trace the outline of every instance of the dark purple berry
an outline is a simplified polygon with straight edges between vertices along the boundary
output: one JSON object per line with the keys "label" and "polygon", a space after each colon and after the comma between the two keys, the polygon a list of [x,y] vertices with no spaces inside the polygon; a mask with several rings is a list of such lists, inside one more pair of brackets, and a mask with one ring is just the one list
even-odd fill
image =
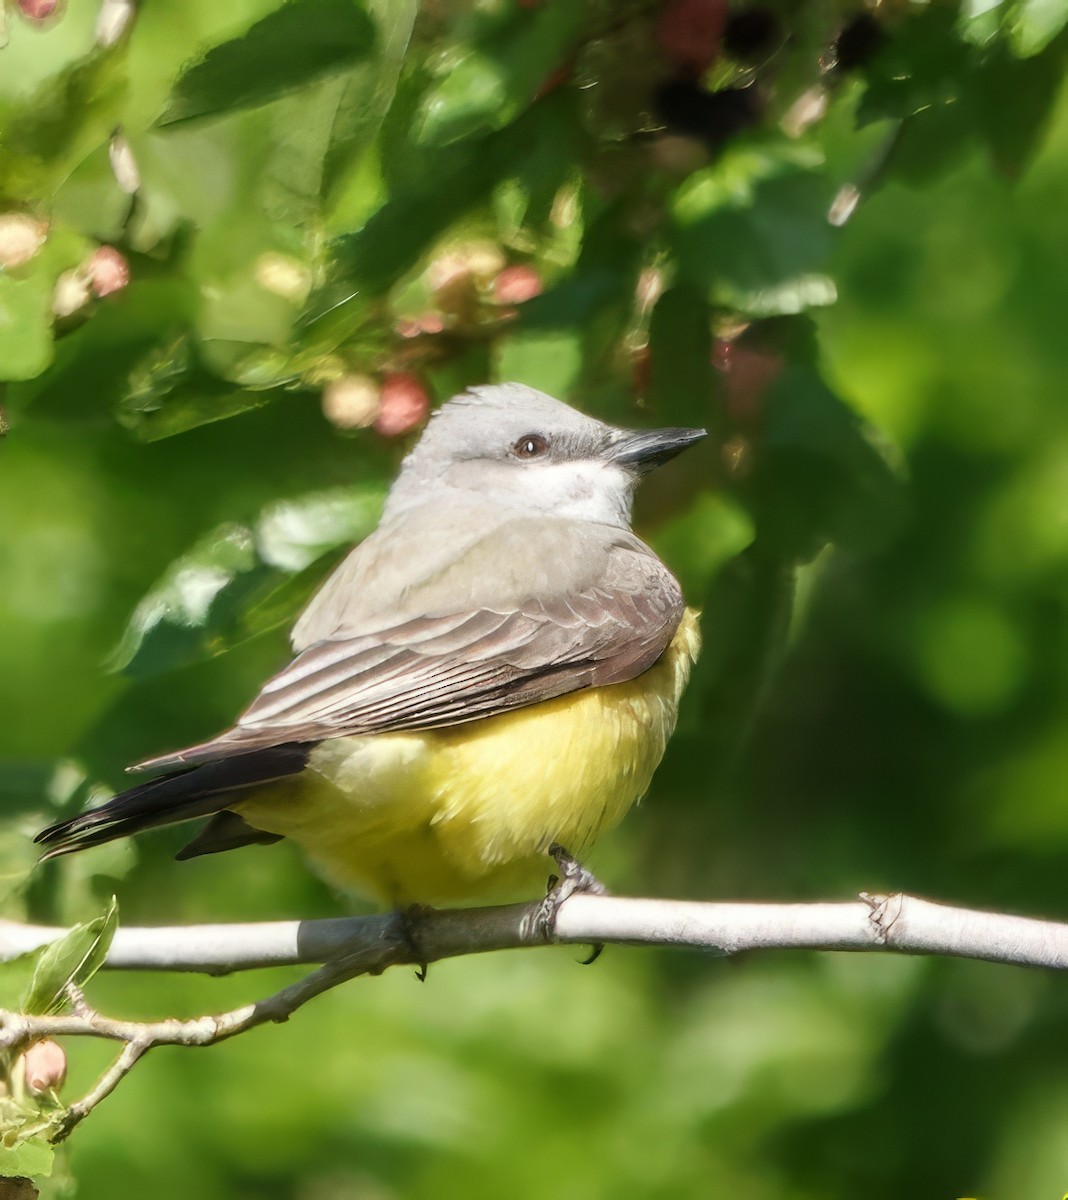
{"label": "dark purple berry", "polygon": [[731,58],[741,62],[761,62],[782,42],[782,32],[780,19],[776,12],[766,6],[752,5],[732,12],[727,20],[722,39],[723,51]]}
{"label": "dark purple berry", "polygon": [[677,79],[659,85],[652,94],[655,114],[672,131],[700,139],[712,150],[718,149],[733,136],[757,123],[763,110],[756,88],[726,88],[711,93],[690,79]]}
{"label": "dark purple berry", "polygon": [[841,30],[835,44],[835,58],[838,69],[842,71],[853,70],[863,66],[871,60],[882,47],[886,40],[886,35],[880,23],[870,13],[861,13],[852,20]]}

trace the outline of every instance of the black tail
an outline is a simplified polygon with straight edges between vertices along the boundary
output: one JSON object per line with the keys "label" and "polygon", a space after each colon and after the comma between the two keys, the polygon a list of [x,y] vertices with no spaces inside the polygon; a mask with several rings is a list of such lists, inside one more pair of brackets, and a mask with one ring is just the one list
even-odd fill
{"label": "black tail", "polygon": [[40,832],[34,841],[48,847],[43,860],[104,843],[151,828],[190,820],[220,812],[236,799],[233,794],[299,773],[306,765],[309,748],[301,745],[284,745],[233,756],[149,781],[127,790],[100,807],[60,822]]}

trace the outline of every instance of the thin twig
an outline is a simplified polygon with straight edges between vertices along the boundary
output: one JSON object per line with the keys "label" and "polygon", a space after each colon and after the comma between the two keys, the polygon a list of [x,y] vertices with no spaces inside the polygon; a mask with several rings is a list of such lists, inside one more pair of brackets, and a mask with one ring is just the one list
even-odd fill
{"label": "thin twig", "polygon": [[111,1094],[121,1081],[151,1046],[143,1041],[133,1041],[126,1044],[119,1055],[91,1089],[80,1099],[69,1106],[58,1121],[55,1132],[51,1140],[56,1143],[65,1140],[79,1123],[102,1101]]}
{"label": "thin twig", "polygon": [[132,1022],[107,1017],[90,1008],[78,989],[69,989],[73,1013],[57,1015],[29,1015],[0,1011],[0,1049],[15,1053],[43,1038],[86,1036],[124,1042],[123,1049],[91,1089],[56,1118],[50,1140],[60,1142],[101,1102],[108,1097],[139,1060],[152,1048],[165,1045],[203,1047],[227,1039],[266,1022],[282,1022],[313,997],[371,968],[367,962],[344,962],[324,965],[302,979],[261,1000],[223,1013],[186,1020],[169,1019],[153,1022]]}

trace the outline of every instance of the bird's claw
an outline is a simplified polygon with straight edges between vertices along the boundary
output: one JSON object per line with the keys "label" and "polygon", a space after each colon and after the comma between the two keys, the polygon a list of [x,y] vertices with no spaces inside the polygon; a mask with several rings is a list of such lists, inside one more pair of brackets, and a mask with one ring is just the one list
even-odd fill
{"label": "bird's claw", "polygon": [[[602,895],[607,893],[607,888],[593,873],[583,866],[559,843],[553,843],[547,850],[558,866],[559,876],[550,876],[548,891],[531,917],[530,928],[535,936],[550,942],[554,933],[557,914],[562,904],[575,893]],[[587,962],[593,962],[599,955],[603,947],[597,944]]]}
{"label": "bird's claw", "polygon": [[423,957],[423,952],[419,942],[417,930],[419,919],[434,911],[430,905],[410,904],[396,910],[402,935],[409,947],[416,962],[416,977],[419,982],[425,982],[428,974],[428,964]]}

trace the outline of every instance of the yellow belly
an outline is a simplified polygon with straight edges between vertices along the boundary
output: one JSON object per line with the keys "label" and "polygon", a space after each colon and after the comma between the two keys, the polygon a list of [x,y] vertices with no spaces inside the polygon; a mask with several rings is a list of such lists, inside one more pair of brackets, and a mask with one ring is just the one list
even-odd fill
{"label": "yellow belly", "polygon": [[550,865],[544,854],[554,840],[581,857],[600,831],[613,827],[646,791],[675,724],[678,703],[701,644],[696,613],[688,609],[670,646],[654,666],[633,681],[578,692],[495,717],[443,730],[333,739],[313,750],[308,769],[297,779],[255,795],[232,807],[255,827],[293,839],[332,883],[396,904],[464,901],[509,894],[529,896],[543,886]]}

